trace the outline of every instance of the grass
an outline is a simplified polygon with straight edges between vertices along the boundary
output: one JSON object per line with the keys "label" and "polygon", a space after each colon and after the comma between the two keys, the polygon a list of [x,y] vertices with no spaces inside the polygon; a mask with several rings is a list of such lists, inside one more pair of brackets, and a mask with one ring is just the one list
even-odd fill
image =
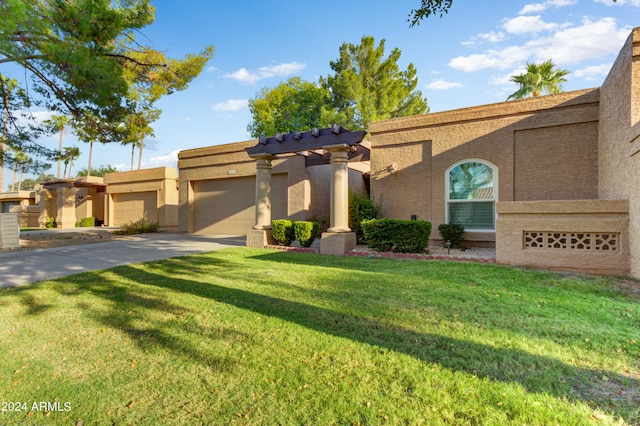
{"label": "grass", "polygon": [[[137,424],[540,424],[632,424],[640,422],[640,301],[617,290],[615,279],[573,276],[490,265],[448,262],[417,262],[325,256],[241,248],[122,267],[0,291],[0,394],[3,401],[25,402],[26,410],[0,413],[1,424]],[[49,402],[49,407],[35,410],[32,403]]]}

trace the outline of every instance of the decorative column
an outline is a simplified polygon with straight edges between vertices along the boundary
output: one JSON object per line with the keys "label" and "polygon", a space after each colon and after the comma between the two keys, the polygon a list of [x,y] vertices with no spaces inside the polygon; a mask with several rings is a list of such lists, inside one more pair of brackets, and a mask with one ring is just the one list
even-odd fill
{"label": "decorative column", "polygon": [[349,210],[348,201],[348,169],[347,165],[349,152],[353,149],[345,144],[324,146],[323,148],[331,153],[331,175],[330,208],[330,226],[327,232],[322,234],[321,243],[321,253],[326,254],[335,254],[342,255],[356,246],[356,236],[351,230],[348,225]]}
{"label": "decorative column", "polygon": [[73,187],[57,187],[57,210],[56,223],[58,229],[68,229],[75,228],[76,218],[76,200],[78,189]]}
{"label": "decorative column", "polygon": [[269,154],[263,154],[251,157],[256,159],[256,184],[255,215],[255,224],[252,229],[247,234],[246,241],[247,247],[263,247],[266,245],[274,243],[272,236],[271,227],[271,178],[272,160],[277,157]]}

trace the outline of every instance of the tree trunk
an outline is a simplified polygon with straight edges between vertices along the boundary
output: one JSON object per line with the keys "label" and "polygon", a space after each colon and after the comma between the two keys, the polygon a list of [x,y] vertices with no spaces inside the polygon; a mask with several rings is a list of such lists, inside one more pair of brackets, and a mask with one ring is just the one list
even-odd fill
{"label": "tree trunk", "polygon": [[132,146],[131,160],[131,164],[130,171],[133,171],[134,164],[135,150],[135,143],[133,142],[131,142]]}
{"label": "tree trunk", "polygon": [[24,171],[26,166],[26,162],[25,161],[22,165],[20,173],[20,177],[19,178],[17,191],[19,191],[21,190],[21,186],[23,178]]}
{"label": "tree trunk", "polygon": [[57,167],[57,178],[60,179],[61,164],[62,156],[62,144],[64,127],[63,125],[60,129],[59,146],[58,162]]}
{"label": "tree trunk", "polygon": [[12,181],[11,190],[13,192],[15,188],[16,179],[17,175],[17,164],[14,164],[13,173],[13,177]]}
{"label": "tree trunk", "polygon": [[93,145],[94,140],[91,140],[90,143],[90,149],[88,161],[87,172],[87,178],[90,176],[91,168],[92,153]]}
{"label": "tree trunk", "polygon": [[142,169],[141,168],[141,161],[143,148],[144,142],[144,136],[143,136],[140,141],[139,146],[139,151],[138,166],[138,170]]}

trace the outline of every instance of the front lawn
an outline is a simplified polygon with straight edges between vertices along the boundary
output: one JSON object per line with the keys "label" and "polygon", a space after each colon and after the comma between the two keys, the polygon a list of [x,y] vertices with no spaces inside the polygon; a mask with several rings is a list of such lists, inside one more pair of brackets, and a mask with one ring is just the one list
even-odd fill
{"label": "front lawn", "polygon": [[640,300],[620,293],[614,279],[580,277],[491,265],[437,261],[407,261],[339,257],[240,248],[122,267],[16,288],[0,289],[0,392],[2,424],[186,424],[523,424],[527,425],[640,423]]}

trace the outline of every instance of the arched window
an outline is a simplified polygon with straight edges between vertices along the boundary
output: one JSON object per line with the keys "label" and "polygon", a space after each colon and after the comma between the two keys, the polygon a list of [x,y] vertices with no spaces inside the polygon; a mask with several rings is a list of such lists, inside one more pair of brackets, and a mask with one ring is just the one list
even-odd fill
{"label": "arched window", "polygon": [[491,163],[477,159],[467,159],[454,164],[446,172],[445,178],[446,184],[446,223],[463,225],[466,230],[495,230],[495,203],[497,199],[497,181],[498,177],[497,168]]}

